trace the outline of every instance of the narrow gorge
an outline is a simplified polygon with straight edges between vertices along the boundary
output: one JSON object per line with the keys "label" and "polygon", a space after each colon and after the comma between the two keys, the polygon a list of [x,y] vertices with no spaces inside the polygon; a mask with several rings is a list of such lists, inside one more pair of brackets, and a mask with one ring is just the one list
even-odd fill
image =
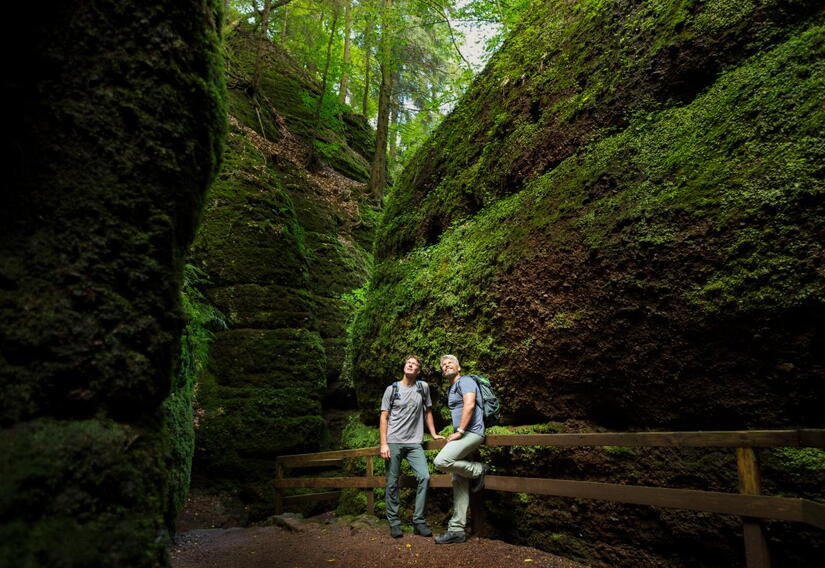
{"label": "narrow gorge", "polygon": [[[278,496],[272,483],[279,455],[377,446],[380,399],[410,353],[420,357],[434,396],[437,430],[452,432],[439,356],[454,353],[465,371],[490,377],[503,406],[503,420],[489,434],[824,429],[825,421],[825,8],[819,0],[664,0],[442,1],[385,0],[121,2],[96,0],[49,8],[13,61],[7,85],[14,109],[4,147],[12,162],[10,187],[0,197],[0,567],[168,567],[177,532],[272,525]],[[740,516],[493,490],[483,492],[483,537],[543,550],[593,568],[724,568],[745,566]],[[728,448],[489,446],[478,451],[492,474],[739,493],[736,453]],[[825,502],[825,449],[771,448],[757,451],[763,494]],[[824,531],[801,523],[767,521],[765,531],[774,567],[813,568],[825,557]],[[496,20],[500,34],[486,43],[491,56],[474,77],[455,14],[481,28]],[[366,492],[350,488],[337,499],[294,506],[293,512],[343,517],[367,513]],[[438,533],[450,514],[450,491],[433,488],[426,513]],[[365,464],[355,458],[310,471],[313,476],[365,475]],[[376,166],[389,183],[383,196],[369,186]],[[22,7],[14,6],[11,21],[28,21]],[[384,513],[383,489],[377,489],[375,511]]]}

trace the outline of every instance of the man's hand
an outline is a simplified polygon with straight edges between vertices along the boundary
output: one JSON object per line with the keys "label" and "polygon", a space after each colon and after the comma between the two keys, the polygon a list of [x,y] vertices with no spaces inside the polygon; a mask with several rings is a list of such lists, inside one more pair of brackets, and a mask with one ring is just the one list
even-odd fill
{"label": "man's hand", "polygon": [[431,434],[433,440],[440,440],[445,439],[445,437],[438,434]]}
{"label": "man's hand", "polygon": [[380,454],[383,459],[390,459],[391,456],[390,451],[388,444],[382,444],[380,447]]}
{"label": "man's hand", "polygon": [[459,432],[453,432],[447,439],[448,442],[456,440],[461,438],[463,434]]}

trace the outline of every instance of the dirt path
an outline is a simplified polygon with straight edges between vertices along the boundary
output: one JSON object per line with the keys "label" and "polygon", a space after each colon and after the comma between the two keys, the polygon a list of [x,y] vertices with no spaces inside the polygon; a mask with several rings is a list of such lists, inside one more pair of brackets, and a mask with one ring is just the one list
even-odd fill
{"label": "dirt path", "polygon": [[512,545],[496,540],[473,538],[462,544],[436,545],[431,537],[426,538],[407,533],[400,539],[390,538],[385,524],[363,518],[347,522],[339,520],[315,521],[288,521],[289,529],[279,526],[221,529],[197,529],[178,535],[177,542],[172,549],[172,568],[302,568],[325,567],[350,568],[396,568],[419,567],[448,568],[502,568],[517,567],[587,568],[580,564],[531,548]]}

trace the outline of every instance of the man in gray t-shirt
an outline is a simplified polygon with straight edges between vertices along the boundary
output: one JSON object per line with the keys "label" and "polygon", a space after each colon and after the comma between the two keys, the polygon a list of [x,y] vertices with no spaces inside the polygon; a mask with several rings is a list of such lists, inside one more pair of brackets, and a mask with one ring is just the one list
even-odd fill
{"label": "man in gray t-shirt", "polygon": [[386,513],[392,537],[397,538],[403,536],[398,515],[399,499],[399,491],[398,482],[402,460],[406,459],[413,470],[418,480],[415,503],[415,508],[412,520],[415,534],[431,537],[432,533],[426,524],[425,505],[430,476],[422,445],[425,421],[433,439],[444,439],[435,430],[432,412],[432,404],[428,383],[416,380],[421,368],[420,358],[410,355],[405,361],[403,378],[387,387],[382,400],[380,419],[380,456],[388,461],[386,469]]}

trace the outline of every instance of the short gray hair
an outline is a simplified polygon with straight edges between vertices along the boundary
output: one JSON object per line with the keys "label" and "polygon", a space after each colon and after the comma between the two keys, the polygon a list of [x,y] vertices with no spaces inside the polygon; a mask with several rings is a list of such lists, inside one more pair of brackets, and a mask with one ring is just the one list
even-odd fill
{"label": "short gray hair", "polygon": [[454,361],[456,365],[460,365],[460,363],[456,356],[449,354],[447,354],[440,357],[439,364],[440,366],[445,360],[449,359]]}

